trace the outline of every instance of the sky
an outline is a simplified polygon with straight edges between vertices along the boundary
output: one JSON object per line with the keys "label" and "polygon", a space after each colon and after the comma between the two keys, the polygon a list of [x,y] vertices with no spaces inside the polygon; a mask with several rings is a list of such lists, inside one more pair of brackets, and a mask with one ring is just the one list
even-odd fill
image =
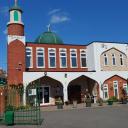
{"label": "sky", "polygon": [[[23,21],[25,25],[25,31],[26,41],[29,41],[34,42],[37,37],[42,33],[46,31],[47,31],[47,25],[51,23],[51,27],[52,31],[57,33],[61,38],[65,44],[80,44],[85,45],[90,43],[91,42],[95,41],[116,42],[127,43],[128,41],[128,0],[18,0],[18,4],[22,9],[24,12],[22,18]],[[5,71],[7,68],[7,39],[6,28],[7,23],[9,20],[9,16],[8,9],[14,4],[14,0],[0,0],[0,67],[4,69]]]}

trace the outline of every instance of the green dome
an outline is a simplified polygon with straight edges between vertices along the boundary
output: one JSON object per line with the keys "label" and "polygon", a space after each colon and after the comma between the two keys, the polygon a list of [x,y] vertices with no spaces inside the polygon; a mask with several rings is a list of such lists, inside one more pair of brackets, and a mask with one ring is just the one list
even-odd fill
{"label": "green dome", "polygon": [[38,37],[35,41],[35,43],[37,43],[44,44],[42,43],[51,44],[63,44],[63,42],[57,34],[53,32],[49,31],[47,32],[45,32]]}

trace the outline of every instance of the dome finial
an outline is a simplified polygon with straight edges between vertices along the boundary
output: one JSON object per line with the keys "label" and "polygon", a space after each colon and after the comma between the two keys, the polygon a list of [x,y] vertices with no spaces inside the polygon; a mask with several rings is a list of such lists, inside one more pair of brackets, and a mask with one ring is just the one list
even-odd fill
{"label": "dome finial", "polygon": [[19,1],[15,0],[15,6],[17,6],[17,2]]}
{"label": "dome finial", "polygon": [[48,32],[51,32],[51,24],[49,24],[48,26],[47,24]]}

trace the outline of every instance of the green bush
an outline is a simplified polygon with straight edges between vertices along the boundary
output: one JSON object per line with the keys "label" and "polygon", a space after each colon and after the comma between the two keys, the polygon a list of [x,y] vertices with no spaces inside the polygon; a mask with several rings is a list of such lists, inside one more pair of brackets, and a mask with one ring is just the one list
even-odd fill
{"label": "green bush", "polygon": [[117,97],[113,96],[108,99],[110,102],[110,100],[114,102],[118,102],[118,101]]}
{"label": "green bush", "polygon": [[29,109],[31,107],[27,105],[25,106],[20,106],[16,108],[16,110],[20,110]]}
{"label": "green bush", "polygon": [[15,107],[11,105],[7,105],[9,106],[6,106],[5,111],[11,111],[15,110]]}

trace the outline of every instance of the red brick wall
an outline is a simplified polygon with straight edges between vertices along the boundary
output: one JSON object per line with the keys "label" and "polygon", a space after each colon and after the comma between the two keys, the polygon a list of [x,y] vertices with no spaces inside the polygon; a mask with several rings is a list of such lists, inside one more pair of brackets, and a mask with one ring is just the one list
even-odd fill
{"label": "red brick wall", "polygon": [[8,62],[8,84],[19,84],[23,82],[23,71],[25,71],[25,47],[23,43],[18,40],[16,40],[12,42],[8,45],[8,60],[7,58]]}
{"label": "red brick wall", "polygon": [[8,27],[8,35],[15,35],[24,36],[24,25],[20,24],[9,24]]}
{"label": "red brick wall", "polygon": [[114,95],[114,90],[113,85],[113,81],[118,81],[118,88],[119,98],[123,97],[122,96],[122,91],[121,91],[123,87],[123,84],[127,83],[127,80],[124,79],[116,75],[108,79],[104,82],[104,84],[108,84],[109,97],[115,96]]}
{"label": "red brick wall", "polygon": [[0,114],[3,114],[5,109],[5,103],[4,90],[1,86],[0,89]]}
{"label": "red brick wall", "polygon": [[[80,65],[80,49],[86,49],[86,46],[82,46],[70,45],[63,45],[47,44],[32,44],[28,43],[27,46],[28,47],[32,47],[33,51],[33,68],[28,69],[28,71],[86,71],[89,69],[85,68],[81,68]],[[45,49],[45,68],[40,68],[42,69],[36,68],[36,47],[41,47]],[[49,68],[48,65],[48,48],[56,48],[56,68]],[[59,48],[63,48],[67,49],[67,68],[60,68],[59,52]],[[77,49],[77,57],[78,67],[76,68],[71,68],[70,65],[70,49]]]}

